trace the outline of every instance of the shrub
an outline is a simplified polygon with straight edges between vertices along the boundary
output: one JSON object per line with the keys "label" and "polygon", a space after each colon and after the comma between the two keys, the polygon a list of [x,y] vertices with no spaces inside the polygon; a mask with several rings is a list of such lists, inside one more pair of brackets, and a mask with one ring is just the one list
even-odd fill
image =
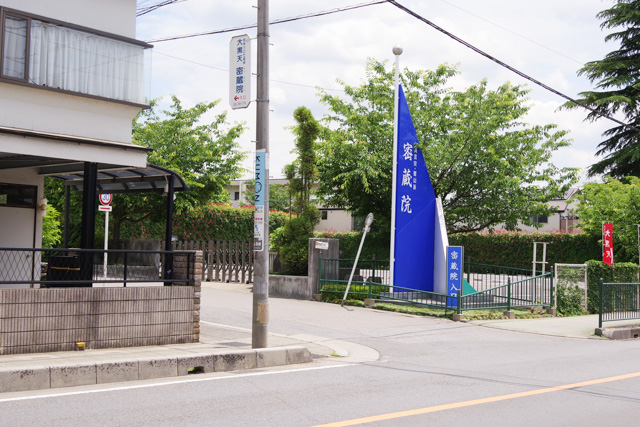
{"label": "shrub", "polygon": [[[333,238],[339,240],[340,256],[341,259],[355,259],[362,237],[362,231],[344,232],[322,230],[313,233],[315,238]],[[388,233],[372,233],[367,234],[360,257],[363,260],[389,260],[390,243]]]}
{"label": "shrub", "polygon": [[588,286],[588,310],[592,313],[599,313],[599,281],[601,277],[605,283],[615,283],[638,282],[638,265],[631,263],[615,263],[611,267],[601,261],[591,260],[586,262],[587,266]]}
{"label": "shrub", "polygon": [[[465,254],[465,261],[470,261],[476,263],[518,268],[531,269],[533,258],[533,242],[547,242],[547,258],[548,266],[552,266],[556,263],[581,264],[590,259],[596,259],[601,256],[601,246],[597,239],[582,233],[567,233],[553,232],[549,233],[535,232],[531,233],[523,232],[492,232],[488,233],[466,233],[449,236],[449,244],[453,246],[464,246]],[[540,246],[537,255],[539,260],[543,259]],[[546,270],[550,271],[551,267]]]}
{"label": "shrub", "polygon": [[584,314],[583,305],[583,299],[584,291],[575,285],[568,285],[559,284],[556,288],[557,296],[557,311],[560,316],[576,316]]}
{"label": "shrub", "polygon": [[[229,205],[210,204],[186,213],[177,213],[174,217],[173,232],[179,240],[216,240],[239,241],[248,241],[253,240],[254,206],[236,208]],[[121,232],[122,238],[152,238],[163,239],[165,235],[165,224],[151,223],[136,223],[134,224],[126,224]],[[269,211],[270,232],[282,226],[289,218],[290,214],[278,211]]]}

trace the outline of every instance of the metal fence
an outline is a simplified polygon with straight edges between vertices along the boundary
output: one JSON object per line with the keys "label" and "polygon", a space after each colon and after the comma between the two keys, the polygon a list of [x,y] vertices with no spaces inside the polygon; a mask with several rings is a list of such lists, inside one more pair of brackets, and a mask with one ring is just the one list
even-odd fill
{"label": "metal fence", "polygon": [[86,249],[0,248],[0,288],[12,285],[33,285],[38,284],[42,287],[60,287],[127,286],[127,284],[192,285],[194,281],[192,272],[195,254],[189,251],[112,250]]}
{"label": "metal fence", "polygon": [[610,321],[623,320],[640,319],[640,283],[604,283],[602,277],[599,282],[599,327],[601,328],[603,322]]}
{"label": "metal fence", "polygon": [[217,281],[226,282],[249,283],[253,283],[254,254],[252,241],[227,241],[205,240],[195,240],[193,241],[175,241],[171,243],[174,250],[198,250],[203,251],[204,267],[203,265],[201,280],[206,281]]}
{"label": "metal fence", "polygon": [[[395,285],[391,288],[389,278],[388,261],[359,261],[357,268],[360,274],[354,275],[349,293],[353,298],[374,298],[392,301],[403,301],[418,305],[460,312],[466,310],[491,309],[509,309],[517,307],[544,306],[551,306],[554,298],[553,277],[552,272],[531,277],[531,270],[524,270],[477,264],[466,265],[467,279],[475,290],[465,295],[449,295],[413,289]],[[344,294],[354,260],[320,259],[318,291],[325,295],[334,294],[340,296]]]}
{"label": "metal fence", "polygon": [[522,269],[489,265],[467,262],[465,265],[466,279],[469,284],[471,284],[476,291],[481,291],[486,290],[527,279],[533,276],[531,269]]}

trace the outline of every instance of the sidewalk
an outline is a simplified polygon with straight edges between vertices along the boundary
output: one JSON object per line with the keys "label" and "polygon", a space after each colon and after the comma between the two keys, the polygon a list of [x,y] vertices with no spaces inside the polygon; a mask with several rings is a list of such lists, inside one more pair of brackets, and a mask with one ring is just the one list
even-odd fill
{"label": "sidewalk", "polygon": [[598,315],[588,315],[587,316],[559,317],[528,319],[500,320],[481,320],[467,322],[470,324],[486,327],[511,331],[544,335],[576,338],[593,339],[604,339],[608,338],[617,339],[633,338],[632,330],[636,328],[640,328],[640,321],[628,320],[615,321],[603,323],[603,337],[595,334],[598,324]]}
{"label": "sidewalk", "polygon": [[342,356],[350,353],[332,341],[318,342],[324,340],[313,337],[288,337],[269,334],[269,349],[251,349],[251,331],[227,326],[201,322],[201,343],[63,352],[4,355],[0,356],[0,393],[108,383],[173,377],[193,374],[252,369],[304,363],[337,354]]}

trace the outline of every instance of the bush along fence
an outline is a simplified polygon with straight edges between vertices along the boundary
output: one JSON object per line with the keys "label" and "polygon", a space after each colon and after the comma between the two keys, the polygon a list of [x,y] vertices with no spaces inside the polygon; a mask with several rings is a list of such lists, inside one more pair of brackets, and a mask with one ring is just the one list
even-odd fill
{"label": "bush along fence", "polygon": [[[466,263],[467,281],[462,292],[457,295],[448,295],[413,289],[408,287],[395,285],[391,287],[388,278],[389,261],[359,261],[357,268],[360,272],[352,281],[348,298],[362,300],[366,298],[393,301],[403,301],[428,307],[461,312],[465,310],[490,309],[510,309],[516,307],[551,306],[554,299],[553,276],[552,272],[534,275],[531,270],[515,269]],[[353,260],[321,259],[318,288],[324,299],[341,299],[345,292],[349,277],[346,273],[353,265]],[[376,280],[384,276],[385,280]]]}
{"label": "bush along fence", "polygon": [[198,250],[203,252],[204,266],[202,270],[201,280],[206,281],[211,281],[245,283],[253,283],[254,256],[253,247],[253,242],[249,241],[239,241],[193,240],[191,241],[176,241],[172,242],[172,246],[173,250],[184,251],[186,250],[191,251]]}
{"label": "bush along fence", "polygon": [[616,263],[610,266],[600,261],[594,260],[590,260],[585,263],[587,266],[587,287],[588,309],[590,313],[600,313],[600,278],[605,283],[629,283],[640,282],[638,265],[631,263]]}

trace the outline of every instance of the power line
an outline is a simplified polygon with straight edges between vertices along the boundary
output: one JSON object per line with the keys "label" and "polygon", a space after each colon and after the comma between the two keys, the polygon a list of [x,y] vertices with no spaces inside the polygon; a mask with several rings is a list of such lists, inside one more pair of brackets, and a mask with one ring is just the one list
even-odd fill
{"label": "power line", "polygon": [[[318,12],[275,20],[270,22],[270,25],[282,24],[299,20],[328,15],[357,9],[379,4],[386,3],[387,0],[379,0],[370,2],[358,4],[341,8],[337,8],[325,11]],[[252,24],[231,28],[190,34],[149,40],[148,43],[156,43],[183,39],[203,36],[219,34],[254,28],[256,28],[258,24]]]}
{"label": "power line", "polygon": [[136,13],[136,17],[142,16],[159,8],[176,3],[181,2],[187,0],[167,0],[148,6],[142,6],[137,8]]}
{"label": "power line", "polygon": [[486,22],[501,29],[525,40],[526,40],[543,48],[568,59],[581,65],[583,65],[581,62],[562,53],[540,43],[534,40],[522,35],[507,28],[489,20],[483,17],[456,5],[445,0],[440,0],[441,2],[458,9],[481,20]]}
{"label": "power line", "polygon": [[529,81],[567,100],[592,112],[599,116],[610,120],[618,124],[640,131],[640,129],[601,112],[549,86],[514,68],[465,41],[425,18],[394,0],[385,0],[389,3],[408,14],[432,27],[442,33],[468,48]]}
{"label": "power line", "polygon": [[[220,71],[226,72],[230,71],[228,69],[217,67],[199,62],[171,55],[154,50],[152,54],[157,54],[190,63],[201,66]],[[310,88],[326,90],[327,91],[344,92],[344,89],[338,89],[324,88],[316,85],[312,85],[296,83],[273,79],[269,79],[269,81],[284,84],[293,86]]]}

